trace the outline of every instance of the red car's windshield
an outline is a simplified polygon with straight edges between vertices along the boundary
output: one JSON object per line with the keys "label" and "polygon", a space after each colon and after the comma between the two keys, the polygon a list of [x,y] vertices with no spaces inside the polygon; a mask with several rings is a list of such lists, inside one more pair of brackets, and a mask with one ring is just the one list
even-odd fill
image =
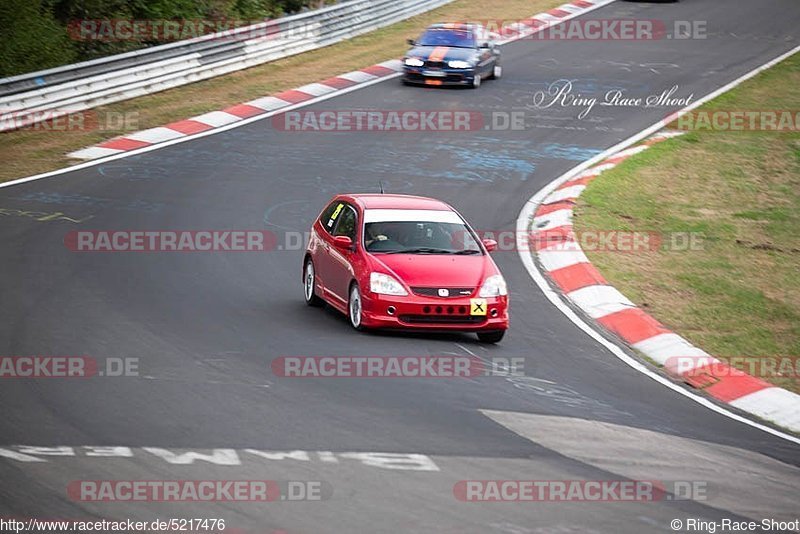
{"label": "red car's windshield", "polygon": [[364,242],[365,249],[372,253],[444,254],[483,254],[474,236],[464,224],[449,222],[415,221],[381,221],[365,223]]}

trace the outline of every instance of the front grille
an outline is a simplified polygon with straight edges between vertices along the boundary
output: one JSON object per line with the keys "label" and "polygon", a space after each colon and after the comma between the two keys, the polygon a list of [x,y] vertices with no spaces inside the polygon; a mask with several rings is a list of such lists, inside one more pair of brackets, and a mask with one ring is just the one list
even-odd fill
{"label": "front grille", "polygon": [[400,315],[399,317],[400,321],[409,324],[460,324],[471,325],[483,323],[487,317],[483,316],[445,315]]}
{"label": "front grille", "polygon": [[[448,287],[444,288],[434,287],[411,287],[413,293],[420,296],[443,298],[461,298],[471,296],[476,288],[473,287]],[[449,293],[448,297],[440,297],[439,293],[439,289],[447,289]]]}
{"label": "front grille", "polygon": [[426,60],[424,65],[428,68],[442,69],[446,67],[446,63],[442,61],[432,61]]}

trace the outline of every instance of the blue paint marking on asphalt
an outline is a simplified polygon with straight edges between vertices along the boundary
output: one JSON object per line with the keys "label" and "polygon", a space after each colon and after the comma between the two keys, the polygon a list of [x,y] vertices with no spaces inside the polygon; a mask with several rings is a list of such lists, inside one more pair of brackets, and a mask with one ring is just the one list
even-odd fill
{"label": "blue paint marking on asphalt", "polygon": [[557,143],[541,144],[540,157],[544,159],[563,159],[573,161],[578,161],[583,162],[593,157],[602,152],[602,149],[589,148],[575,145],[569,145]]}
{"label": "blue paint marking on asphalt", "polygon": [[601,149],[591,148],[575,145],[552,143],[531,146],[530,141],[518,141],[480,136],[468,140],[460,145],[438,145],[432,157],[440,162],[444,156],[452,163],[452,170],[436,173],[432,175],[463,180],[492,182],[498,179],[511,179],[526,180],[536,169],[538,162],[549,159],[563,159],[571,161],[584,161],[600,153]]}
{"label": "blue paint marking on asphalt", "polygon": [[[505,150],[501,151],[489,149],[477,149],[473,147],[463,147],[451,145],[441,145],[437,148],[437,152],[448,152],[455,168],[468,170],[483,171],[506,171],[512,173],[517,173],[524,179],[535,170],[536,165],[527,158],[522,158],[515,152]],[[436,154],[437,159],[442,154]]]}

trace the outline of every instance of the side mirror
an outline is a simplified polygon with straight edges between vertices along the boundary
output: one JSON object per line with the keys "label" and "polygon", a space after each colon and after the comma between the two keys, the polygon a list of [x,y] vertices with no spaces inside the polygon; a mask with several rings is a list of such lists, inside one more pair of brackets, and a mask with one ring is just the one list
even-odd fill
{"label": "side mirror", "polygon": [[414,39],[407,39],[406,43],[412,46],[416,46],[416,43]]}
{"label": "side mirror", "polygon": [[333,244],[337,249],[344,250],[350,250],[353,246],[353,242],[351,238],[347,236],[335,236],[333,240]]}
{"label": "side mirror", "polygon": [[498,245],[496,240],[490,239],[483,239],[482,242],[484,246],[488,252],[492,252],[496,250]]}
{"label": "side mirror", "polygon": [[481,42],[479,46],[480,49],[488,49],[492,48],[491,44],[488,42]]}

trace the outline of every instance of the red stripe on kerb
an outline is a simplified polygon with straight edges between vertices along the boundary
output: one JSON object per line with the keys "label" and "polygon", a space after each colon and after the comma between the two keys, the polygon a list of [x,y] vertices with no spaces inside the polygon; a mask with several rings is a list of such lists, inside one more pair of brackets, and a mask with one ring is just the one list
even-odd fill
{"label": "red stripe on kerb", "polygon": [[[564,202],[565,201],[573,203],[573,205],[575,204],[580,194],[581,193],[579,193],[574,196],[572,196],[552,202],[553,204],[558,203]],[[552,203],[547,203],[544,205],[549,205]]]}
{"label": "red stripe on kerb", "polygon": [[765,381],[747,374],[724,363],[716,363],[691,370],[684,374],[683,378],[691,384],[703,375],[718,378],[714,383],[704,389],[711,396],[724,402],[729,402],[754,392],[773,386]]}
{"label": "red stripe on kerb", "polygon": [[559,210],[567,209],[572,210],[576,204],[573,201],[564,200],[548,204],[540,205],[535,213],[535,217],[540,217]]}
{"label": "red stripe on kerb", "polygon": [[562,18],[569,15],[570,14],[566,11],[556,8],[546,12],[549,14],[556,17],[561,18]]}
{"label": "red stripe on kerb", "polygon": [[273,96],[282,100],[289,102],[293,104],[305,101],[311,99],[312,95],[299,91],[295,90],[289,90],[277,94]]}
{"label": "red stripe on kerb", "polygon": [[579,263],[577,264],[551,271],[548,274],[564,293],[568,293],[582,288],[597,285],[608,285],[606,281],[598,270],[591,263]]}
{"label": "red stripe on kerb", "polygon": [[566,182],[556,189],[559,190],[578,185],[586,185],[597,177],[597,175],[593,175],[591,176],[587,176],[576,179],[571,180]]}
{"label": "red stripe on kerb", "polygon": [[361,71],[374,76],[381,77],[391,74],[397,72],[389,68],[378,65],[374,65],[366,68],[360,70]]}
{"label": "red stripe on kerb", "polygon": [[522,23],[535,29],[536,28],[547,25],[547,21],[533,17],[532,18],[521,20]]}
{"label": "red stripe on kerb", "polygon": [[98,145],[98,147],[128,151],[152,145],[153,143],[126,138],[121,138],[113,139]]}
{"label": "red stripe on kerb", "polygon": [[[671,139],[671,137],[658,137],[656,138],[649,138],[641,143],[648,146],[652,146],[658,143]],[[672,120],[676,120],[678,118],[676,118]],[[671,122],[673,121],[668,121]]]}
{"label": "red stripe on kerb", "polygon": [[553,248],[557,250],[576,250],[579,248],[575,243],[573,236],[573,226],[568,224],[546,230],[532,230],[529,234],[529,240],[533,241],[534,248],[538,251]]}
{"label": "red stripe on kerb", "polygon": [[338,89],[342,89],[356,84],[357,82],[343,78],[337,77],[333,77],[320,82],[321,84]]}
{"label": "red stripe on kerb", "polygon": [[670,331],[649,315],[637,308],[632,308],[610,314],[596,320],[605,327],[617,334],[627,342],[631,344],[634,344],[660,334],[666,333],[670,333]]}
{"label": "red stripe on kerb", "polygon": [[578,7],[585,8],[591,7],[594,5],[593,4],[584,0],[573,0],[575,1],[571,2],[572,4]]}
{"label": "red stripe on kerb", "polygon": [[238,104],[225,109],[223,111],[241,118],[246,118],[254,116],[259,114],[266,113],[263,109],[253,106],[245,104]]}
{"label": "red stripe on kerb", "polygon": [[173,123],[167,124],[166,127],[184,134],[189,135],[212,129],[213,126],[197,121],[189,119],[185,120],[179,121]]}
{"label": "red stripe on kerb", "polygon": [[629,155],[613,156],[611,157],[602,162],[602,165],[612,164],[613,165],[617,165],[620,163],[624,161],[632,156],[632,154],[627,154]]}

